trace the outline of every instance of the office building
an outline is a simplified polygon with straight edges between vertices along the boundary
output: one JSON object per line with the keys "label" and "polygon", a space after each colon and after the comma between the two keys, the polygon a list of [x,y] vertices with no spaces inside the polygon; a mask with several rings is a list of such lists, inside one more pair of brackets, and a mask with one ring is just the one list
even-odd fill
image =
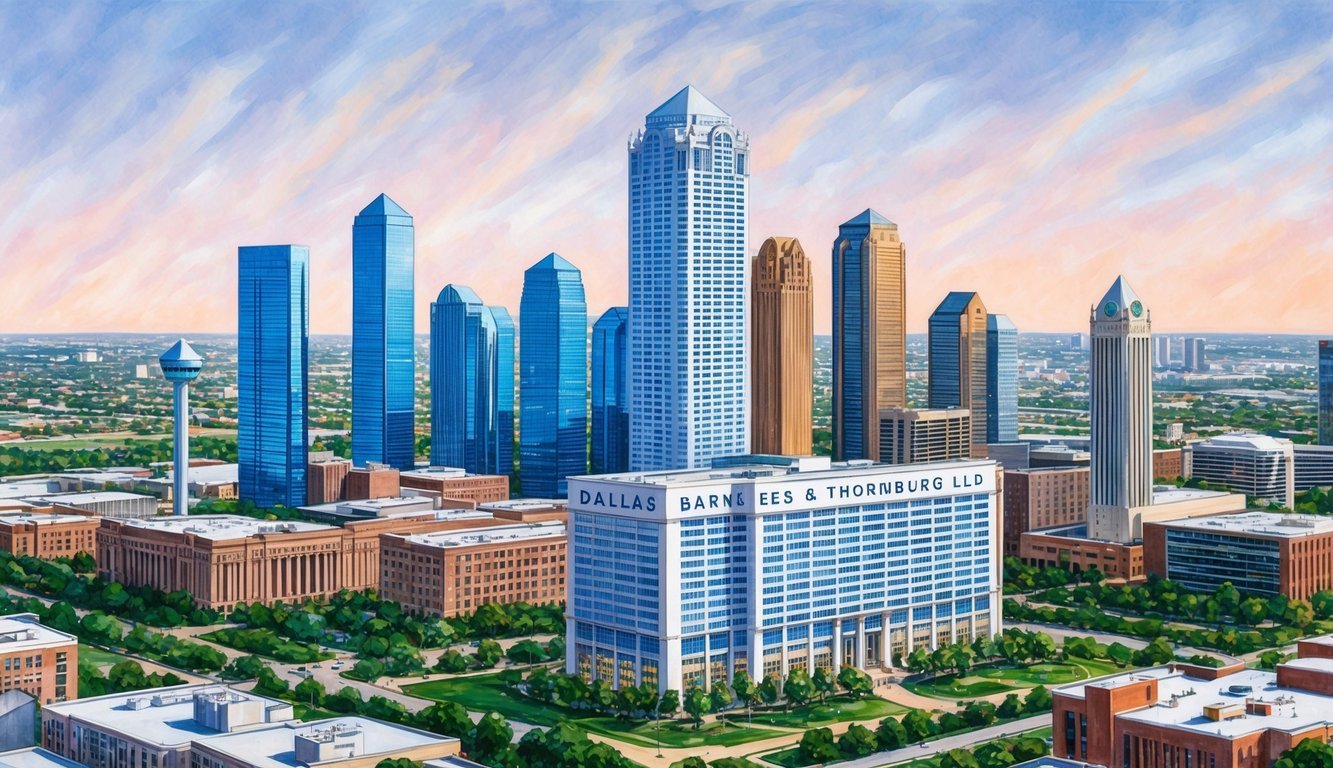
{"label": "office building", "polygon": [[410,472],[404,472],[399,475],[399,487],[405,492],[428,495],[438,500],[441,507],[450,508],[472,507],[480,504],[507,500],[510,496],[510,477],[499,474],[472,474],[460,467],[418,467]]}
{"label": "office building", "polygon": [[445,617],[469,614],[485,603],[507,604],[520,601],[535,604],[564,602],[566,594],[566,528],[562,521],[534,523],[502,524],[465,530],[407,534],[387,533],[381,536],[381,564],[380,597],[399,603],[407,610]]}
{"label": "office building", "polygon": [[1302,493],[1316,487],[1333,488],[1333,445],[1316,445],[1294,444],[1293,448],[1294,466],[1294,492]]}
{"label": "office building", "polygon": [[93,491],[85,492],[24,497],[28,501],[52,506],[58,512],[108,518],[150,518],[157,515],[158,507],[158,499],[149,495],[119,491]]}
{"label": "office building", "polygon": [[1186,337],[1183,342],[1183,365],[1185,370],[1191,372],[1206,372],[1209,368],[1206,358],[1205,349],[1205,340],[1201,338],[1194,338]]}
{"label": "office building", "polygon": [[1169,448],[1167,449],[1154,449],[1152,456],[1152,473],[1155,481],[1159,478],[1164,481],[1170,483],[1183,476],[1183,452],[1181,448]]}
{"label": "office building", "polygon": [[309,250],[306,246],[279,245],[271,246],[243,246],[238,249],[237,450],[239,469],[239,497],[265,509],[277,506],[296,508],[306,503],[309,300]]}
{"label": "office building", "polygon": [[932,409],[889,408],[881,411],[879,431],[879,461],[887,465],[926,463],[968,458],[974,445],[971,441],[974,435],[970,411],[960,408]]}
{"label": "office building", "polygon": [[358,214],[353,225],[353,266],[352,435],[352,457],[353,464],[384,463],[399,469],[411,469],[415,462],[414,425],[414,232],[412,216],[382,193]]}
{"label": "office building", "polygon": [[1289,440],[1251,433],[1231,433],[1186,445],[1182,450],[1182,475],[1187,478],[1197,479],[1241,493],[1252,499],[1278,504],[1288,509],[1294,508],[1295,482],[1294,449]]}
{"label": "office building", "polygon": [[92,555],[96,553],[96,533],[100,526],[100,520],[96,517],[84,515],[55,513],[53,509],[39,510],[32,512],[0,512],[0,549],[16,556],[31,556],[44,559],[71,558],[80,552]]}
{"label": "office building", "polygon": [[[568,671],[618,687],[640,684],[681,691],[727,679],[743,668],[755,678],[850,665],[873,671],[897,663],[915,648],[932,648],[1000,632],[999,565],[996,465],[986,460],[907,466],[831,464],[827,458],[808,457],[784,462],[729,462],[727,467],[573,478],[570,482],[569,602],[567,607]],[[913,562],[912,546],[931,550],[923,562]]]}
{"label": "office building", "polygon": [[524,329],[520,339],[520,406],[519,463],[520,488],[525,496],[562,497],[566,491],[566,477],[587,473],[588,443],[588,327],[585,295],[580,270],[559,255],[552,252],[525,271],[520,313]]}
{"label": "office building", "polygon": [[748,226],[749,138],[735,128],[729,115],[692,87],[686,87],[645,117],[645,126],[629,142],[629,338],[630,468],[635,471],[706,466],[713,457],[743,454],[750,449],[748,317]]}
{"label": "office building", "polygon": [[1069,349],[1077,351],[1089,351],[1090,347],[1090,340],[1087,334],[1080,333],[1072,334],[1069,340]]}
{"label": "office building", "polygon": [[834,456],[839,460],[878,459],[879,415],[883,408],[906,408],[905,246],[899,238],[897,225],[869,208],[840,226],[833,248],[833,355],[832,432]]}
{"label": "office building", "polygon": [[461,467],[472,473],[487,473],[493,469],[498,421],[496,329],[493,315],[473,290],[465,286],[450,284],[444,287],[431,307],[430,345],[431,429],[430,462],[437,466]]}
{"label": "office building", "polygon": [[1321,340],[1318,347],[1317,371],[1318,385],[1317,416],[1318,442],[1322,445],[1333,445],[1333,341]]}
{"label": "office building", "polygon": [[969,411],[971,430],[971,455],[985,457],[988,424],[987,405],[989,390],[987,378],[988,314],[979,294],[971,292],[950,292],[929,318],[928,353],[928,404],[931,409],[961,408]]}
{"label": "office building", "polygon": [[812,453],[813,371],[813,300],[811,266],[798,240],[785,237],[770,237],[764,241],[754,261],[751,276],[751,333],[752,451],[757,454],[807,455]]}
{"label": "office building", "polygon": [[78,698],[78,637],[43,626],[34,613],[19,613],[0,617],[0,691],[18,690],[31,696],[43,706]]}
{"label": "office building", "polygon": [[1090,332],[1092,341],[1090,381],[1091,456],[1089,530],[1090,538],[1128,543],[1138,536],[1134,510],[1152,504],[1152,429],[1153,419],[1151,325],[1150,312],[1123,278],[1119,276],[1098,304],[1091,309]]}
{"label": "office building", "polygon": [[292,704],[215,684],[177,686],[86,698],[48,706],[42,713],[42,747],[93,768],[131,768],[156,765],[162,768],[185,768],[202,764],[190,762],[192,744],[222,734],[249,732],[274,724],[295,724]]}
{"label": "office building", "polygon": [[326,504],[346,498],[346,479],[352,467],[350,460],[338,458],[330,451],[308,453],[306,504],[311,505]]}
{"label": "office building", "polygon": [[407,760],[416,765],[431,759],[450,759],[459,754],[460,740],[413,728],[359,716],[341,716],[307,723],[284,723],[203,738],[192,743],[190,756],[191,765],[200,768],[289,768],[293,766],[328,768],[372,768],[381,762],[392,759]]}
{"label": "office building", "polygon": [[989,314],[987,320],[986,347],[986,440],[988,444],[1011,444],[1018,441],[1018,377],[1017,328],[1004,314]]}
{"label": "office building", "polygon": [[1164,369],[1169,367],[1172,362],[1171,349],[1172,345],[1172,341],[1171,337],[1162,335],[1153,336],[1153,345],[1154,367],[1158,369]]}
{"label": "office building", "polygon": [[1300,641],[1297,658],[1278,665],[1275,671],[1251,669],[1234,662],[1218,668],[1179,663],[1131,671],[1053,689],[1052,755],[1098,765],[1131,768],[1268,768],[1281,754],[1306,738],[1326,742],[1333,734],[1328,715],[1333,711],[1333,665],[1324,642]]}
{"label": "office building", "polygon": [[348,470],[344,485],[346,499],[351,500],[390,498],[399,496],[401,491],[400,478],[400,471],[385,464],[372,463],[364,467],[354,467]]}
{"label": "office building", "polygon": [[[184,339],[179,339],[170,349],[159,357],[159,366],[165,379],[173,383],[173,446],[174,466],[189,466],[188,429],[190,420],[189,401],[189,383],[197,378],[202,368],[202,359]],[[176,480],[173,491],[174,515],[188,515],[188,491],[183,473]]]}
{"label": "office building", "polygon": [[492,305],[489,309],[496,329],[495,362],[495,425],[492,457],[488,465],[488,472],[508,477],[514,473],[515,437],[515,383],[517,374],[515,356],[515,323],[506,308]]}
{"label": "office building", "polygon": [[628,325],[629,311],[627,307],[610,307],[594,324],[592,334],[591,371],[591,434],[590,471],[594,473],[624,472],[628,470],[629,454],[628,353]]}
{"label": "office building", "polygon": [[1284,514],[1261,511],[1244,511],[1221,515],[1148,523],[1144,527],[1145,567],[1148,573],[1170,579],[1189,591],[1212,594],[1222,583],[1229,582],[1245,595],[1274,596],[1280,594],[1292,599],[1308,600],[1315,592],[1333,589],[1333,519],[1314,515]]}
{"label": "office building", "polygon": [[1005,470],[1003,480],[1004,555],[1020,557],[1021,536],[1026,532],[1055,527],[1078,525],[1086,521],[1089,495],[1089,467],[1078,467]]}
{"label": "office building", "polygon": [[353,543],[343,529],[327,525],[289,521],[277,522],[230,515],[195,515],[184,518],[162,517],[149,520],[104,519],[98,537],[96,558],[101,575],[129,586],[150,586],[166,592],[185,590],[202,606],[226,612],[239,603],[293,601],[329,596],[343,589],[357,590],[376,587],[378,571],[357,577],[351,563]]}

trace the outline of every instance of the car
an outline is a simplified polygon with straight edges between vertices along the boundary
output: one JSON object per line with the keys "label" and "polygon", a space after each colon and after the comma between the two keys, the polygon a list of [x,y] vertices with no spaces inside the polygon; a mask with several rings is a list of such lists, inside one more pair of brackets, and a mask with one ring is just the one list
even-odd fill
{"label": "car", "polygon": [[341,669],[346,665],[341,661],[337,661],[331,665],[331,669]]}
{"label": "car", "polygon": [[301,672],[306,672],[308,667],[304,666],[299,666],[296,671]]}
{"label": "car", "polygon": [[312,666],[312,669],[322,669],[323,665],[319,663],[317,663]]}

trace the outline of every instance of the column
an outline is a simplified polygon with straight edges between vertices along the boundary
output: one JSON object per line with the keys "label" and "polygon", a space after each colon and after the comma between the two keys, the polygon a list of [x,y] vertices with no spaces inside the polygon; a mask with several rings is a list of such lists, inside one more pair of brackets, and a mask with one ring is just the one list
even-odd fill
{"label": "column", "polygon": [[842,666],[843,637],[842,618],[835,618],[832,620],[833,634],[833,639],[831,645],[831,655],[832,667],[835,674]]}
{"label": "column", "polygon": [[855,662],[855,666],[860,669],[864,669],[866,665],[867,650],[866,645],[865,616],[861,616],[857,618],[856,645],[857,653]]}

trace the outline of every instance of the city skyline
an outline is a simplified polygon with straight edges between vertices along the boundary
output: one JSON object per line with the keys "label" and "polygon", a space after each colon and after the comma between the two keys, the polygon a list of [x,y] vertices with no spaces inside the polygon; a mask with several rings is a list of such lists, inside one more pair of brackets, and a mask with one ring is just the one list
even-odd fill
{"label": "city skyline", "polygon": [[[495,9],[472,9],[487,35],[464,25],[442,39],[426,8],[361,18],[371,7],[351,6],[343,29],[300,9],[108,8],[55,21],[51,9],[1,12],[0,36],[16,54],[12,78],[0,83],[15,106],[0,135],[14,151],[0,165],[16,183],[4,195],[0,242],[7,242],[5,304],[14,308],[4,332],[138,331],[221,332],[236,325],[227,257],[239,242],[302,242],[311,245],[313,333],[349,333],[350,239],[344,222],[366,198],[385,191],[417,215],[421,254],[416,322],[424,328],[434,288],[450,281],[470,284],[502,306],[518,306],[514,275],[541,252],[585,253],[607,265],[588,281],[592,315],[625,301],[627,230],[623,143],[649,106],[691,82],[746,126],[757,149],[748,254],[769,234],[799,237],[812,255],[816,284],[830,285],[827,249],[847,212],[872,206],[897,223],[910,243],[908,330],[922,331],[935,297],[951,290],[981,290],[1026,330],[1073,329],[1080,299],[1123,271],[1155,290],[1161,332],[1318,332],[1319,288],[1333,273],[1316,221],[1328,216],[1330,113],[1317,95],[1330,79],[1325,11],[1315,6],[1088,5],[1034,13],[1015,6],[870,8],[857,18],[918,30],[894,51],[848,43],[842,22],[812,5],[684,11],[658,6],[609,13],[601,6],[525,7],[504,18]],[[575,41],[543,68],[531,66],[549,48],[529,44],[554,30]],[[850,47],[814,67],[789,46],[821,51],[835,40]],[[816,292],[815,332],[829,333],[829,295]],[[1255,294],[1281,296],[1271,313],[1242,311]],[[501,56],[491,34],[538,50]],[[173,283],[154,303],[133,300],[166,279]],[[299,45],[278,45],[307,22],[312,34]],[[707,44],[727,66],[697,65]],[[507,222],[517,205],[528,213],[521,231]],[[862,163],[890,168],[883,175],[854,172]],[[482,262],[457,255],[484,251],[496,256]]]}

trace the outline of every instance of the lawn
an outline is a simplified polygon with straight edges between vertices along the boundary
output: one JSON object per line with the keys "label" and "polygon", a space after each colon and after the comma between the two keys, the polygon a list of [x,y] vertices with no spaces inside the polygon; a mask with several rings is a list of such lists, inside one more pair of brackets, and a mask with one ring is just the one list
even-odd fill
{"label": "lawn", "polygon": [[940,676],[922,681],[904,684],[905,688],[919,694],[949,700],[980,697],[1039,686],[1061,685],[1104,675],[1120,670],[1113,663],[1098,660],[1071,659],[1065,662],[1044,662],[1019,666],[1001,664],[977,668],[962,676],[954,674]]}
{"label": "lawn", "polygon": [[[764,755],[760,759],[766,762],[786,768],[801,768],[806,765],[799,759],[799,747],[792,747]],[[895,768],[938,768],[943,754],[935,754],[927,757],[917,758],[907,762],[895,764]],[[1051,737],[1051,728],[1047,727],[1023,733],[1019,736],[1002,737],[1006,740],[1032,737],[1045,739]],[[957,735],[963,732],[956,732],[948,736]]]}
{"label": "lawn", "polygon": [[654,747],[657,743],[655,736],[660,734],[661,745],[666,748],[727,747],[782,736],[782,732],[760,728],[747,728],[744,724],[730,721],[726,723],[712,722],[704,724],[699,730],[695,730],[690,722],[682,721],[666,721],[662,723],[660,731],[656,731],[652,721],[624,721],[609,717],[578,718],[574,723],[585,730],[619,740],[645,747]]}
{"label": "lawn", "polygon": [[87,661],[93,664],[101,666],[107,666],[116,664],[126,660],[128,658],[119,654],[84,644],[79,644],[78,651],[80,661]]}
{"label": "lawn", "polygon": [[[788,711],[767,711],[753,715],[753,723],[780,727],[801,728],[814,728],[847,721],[879,720],[889,716],[907,713],[907,708],[877,697],[868,697],[856,700],[846,696],[837,696],[824,703],[815,703]],[[742,709],[728,714],[729,718],[740,720],[746,718]]]}

